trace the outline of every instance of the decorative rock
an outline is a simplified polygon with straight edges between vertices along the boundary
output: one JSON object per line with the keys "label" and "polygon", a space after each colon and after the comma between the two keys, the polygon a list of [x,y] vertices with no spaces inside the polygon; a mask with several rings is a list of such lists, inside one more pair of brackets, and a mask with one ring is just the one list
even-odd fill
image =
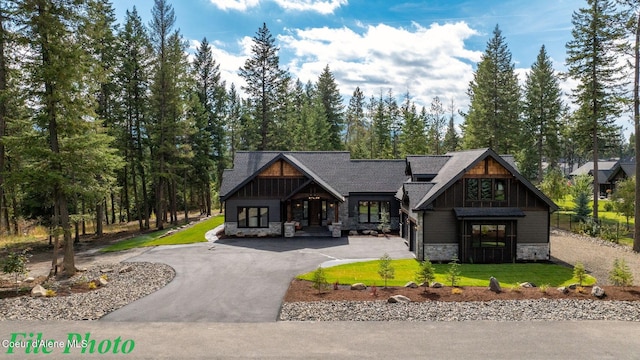
{"label": "decorative rock", "polygon": [[374,230],[372,230],[368,233],[373,236],[377,236],[378,234],[378,232]]}
{"label": "decorative rock", "polygon": [[257,236],[260,238],[263,238],[268,236],[268,234],[264,231],[260,231]]}
{"label": "decorative rock", "polygon": [[535,285],[529,282],[523,282],[525,283],[520,283],[519,286],[523,288],[530,288],[535,287]]}
{"label": "decorative rock", "polygon": [[593,286],[591,293],[591,295],[596,297],[598,298],[602,298],[606,295],[604,289],[598,286]]}
{"label": "decorative rock", "polygon": [[366,285],[362,283],[354,283],[356,284],[352,284],[350,288],[352,289],[350,290],[366,290]]}
{"label": "decorative rock", "polygon": [[36,279],[32,277],[28,277],[22,281],[25,281],[23,282],[29,283],[34,281]]}
{"label": "decorative rock", "polygon": [[403,295],[392,295],[388,300],[389,303],[407,303],[411,302],[411,299]]}
{"label": "decorative rock", "polygon": [[105,279],[101,277],[98,280],[99,285],[102,286],[106,286],[108,283],[109,282]]}
{"label": "decorative rock", "polygon": [[37,285],[32,289],[31,294],[34,297],[45,297],[47,293],[47,290],[43,287],[41,285]]}
{"label": "decorative rock", "polygon": [[417,288],[418,286],[415,282],[411,281],[407,283],[404,286],[404,287],[409,288]]}
{"label": "decorative rock", "polygon": [[362,234],[367,235],[369,235],[371,232],[371,230],[364,230],[363,229]]}
{"label": "decorative rock", "polygon": [[558,291],[566,295],[567,294],[569,293],[569,289],[566,287],[561,287],[557,288]]}
{"label": "decorative rock", "polygon": [[131,266],[127,265],[119,269],[118,273],[125,273],[129,272],[133,270]]}
{"label": "decorative rock", "polygon": [[502,292],[501,287],[498,281],[495,277],[490,277],[489,291],[490,290],[497,293],[498,293]]}
{"label": "decorative rock", "polygon": [[100,272],[102,273],[106,273],[113,272],[113,269],[109,268],[104,268],[106,269],[101,269]]}
{"label": "decorative rock", "polygon": [[435,282],[431,284],[431,287],[434,288],[442,288],[443,286],[444,285],[438,282]]}
{"label": "decorative rock", "polygon": [[349,233],[350,236],[354,236],[358,235],[358,232],[355,230],[350,230]]}
{"label": "decorative rock", "polygon": [[574,290],[580,285],[576,283],[573,284],[571,284],[567,287],[569,288],[567,289]]}

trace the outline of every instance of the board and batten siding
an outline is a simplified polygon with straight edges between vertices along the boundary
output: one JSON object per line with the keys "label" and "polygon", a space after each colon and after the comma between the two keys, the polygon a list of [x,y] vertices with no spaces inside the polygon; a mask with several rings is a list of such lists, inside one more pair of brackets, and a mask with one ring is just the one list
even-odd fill
{"label": "board and batten siding", "polygon": [[542,211],[524,211],[526,216],[517,220],[517,242],[522,244],[529,243],[548,243],[549,225],[549,216],[548,212]]}
{"label": "board and batten siding", "polygon": [[424,220],[423,224],[424,242],[425,244],[434,243],[440,244],[447,243],[458,243],[457,232],[457,221],[452,210],[437,211],[428,211],[424,212]]}

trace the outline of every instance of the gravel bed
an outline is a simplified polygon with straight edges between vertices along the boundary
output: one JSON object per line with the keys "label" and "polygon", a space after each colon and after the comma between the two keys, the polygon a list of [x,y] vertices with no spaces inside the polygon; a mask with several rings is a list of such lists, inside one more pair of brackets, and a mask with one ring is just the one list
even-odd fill
{"label": "gravel bed", "polygon": [[[25,296],[0,300],[0,321],[13,320],[96,320],[109,313],[158,290],[170,282],[175,277],[175,271],[170,266],[163,264],[139,262],[141,263],[129,263],[107,264],[94,267],[85,272],[80,272],[67,281],[85,282],[98,278],[105,273],[108,278],[108,284],[98,289],[83,293],[76,293],[66,296],[37,298]],[[119,270],[128,265],[130,271],[120,273]],[[51,285],[54,290],[56,284]]]}
{"label": "gravel bed", "polygon": [[555,321],[578,320],[603,320],[640,321],[640,301],[562,300],[537,299],[539,300],[499,300],[484,302],[440,302],[436,301],[426,302],[398,303],[392,304],[385,301],[368,301],[364,302],[346,301],[296,302],[283,304],[279,318],[280,321],[446,321],[444,322],[485,320],[496,321]]}

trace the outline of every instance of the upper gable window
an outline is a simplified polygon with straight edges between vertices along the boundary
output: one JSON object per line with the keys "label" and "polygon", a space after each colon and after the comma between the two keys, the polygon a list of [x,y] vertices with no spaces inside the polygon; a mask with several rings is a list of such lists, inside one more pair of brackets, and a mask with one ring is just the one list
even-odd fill
{"label": "upper gable window", "polygon": [[465,183],[465,192],[467,200],[478,201],[476,200],[487,201],[506,201],[506,179],[478,178],[468,178]]}

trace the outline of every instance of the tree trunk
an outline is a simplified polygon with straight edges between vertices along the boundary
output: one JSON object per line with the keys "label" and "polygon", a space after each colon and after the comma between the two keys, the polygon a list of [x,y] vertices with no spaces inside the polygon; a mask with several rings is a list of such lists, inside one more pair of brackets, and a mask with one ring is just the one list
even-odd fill
{"label": "tree trunk", "polygon": [[634,51],[635,59],[633,100],[634,128],[636,137],[635,146],[635,176],[636,180],[635,191],[635,204],[634,217],[635,215],[634,231],[633,250],[636,252],[640,252],[640,168],[638,161],[640,158],[640,140],[638,136],[640,133],[640,52],[640,12],[639,10],[636,24],[635,44]]}
{"label": "tree trunk", "polygon": [[96,234],[99,238],[103,236],[103,225],[102,221],[104,216],[103,211],[103,201],[98,201],[96,205]]}
{"label": "tree trunk", "polygon": [[116,222],[115,202],[115,195],[113,191],[110,192],[111,208],[111,224],[115,224]]}
{"label": "tree trunk", "polygon": [[[6,128],[6,121],[5,117],[7,113],[6,101],[0,101],[0,234],[9,233],[9,229],[8,216],[5,216],[8,212],[4,190],[5,153],[4,139]],[[5,58],[5,50],[6,32],[4,22],[4,9],[0,9],[1,13],[0,14],[0,95],[4,95],[8,87],[7,84],[7,72]]]}

